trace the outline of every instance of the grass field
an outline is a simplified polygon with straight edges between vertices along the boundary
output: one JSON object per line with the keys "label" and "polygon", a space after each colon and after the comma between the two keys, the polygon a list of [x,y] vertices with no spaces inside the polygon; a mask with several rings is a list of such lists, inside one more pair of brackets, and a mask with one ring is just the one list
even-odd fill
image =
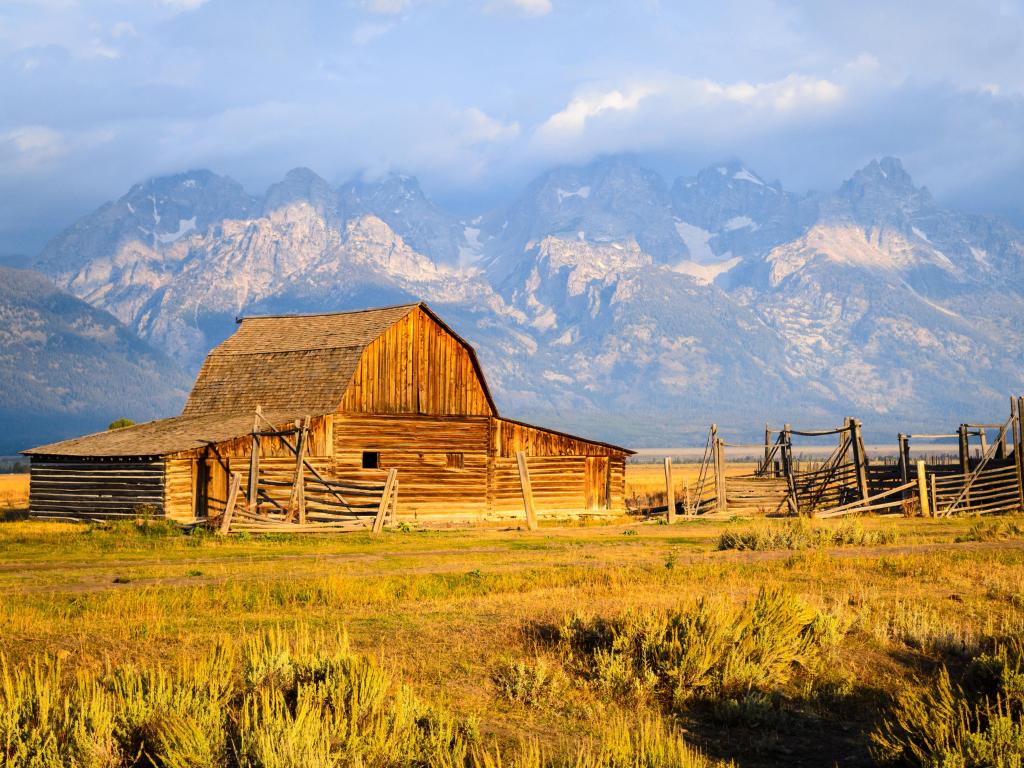
{"label": "grass field", "polygon": [[[128,523],[110,529],[28,521],[0,523],[0,707],[0,765],[347,765],[696,766],[719,760],[740,765],[868,765],[894,758],[925,765],[907,745],[948,765],[986,765],[994,750],[1021,755],[1021,686],[998,688],[1006,722],[970,696],[978,665],[1011,681],[1024,624],[1024,523],[1018,517],[983,520],[867,519],[854,523],[795,524],[783,521],[687,522],[671,526],[625,520],[615,525],[527,530],[388,531],[380,536],[223,538]],[[50,761],[25,757],[44,743],[60,744]],[[966,743],[975,752],[961,763],[949,758]],[[948,669],[955,688],[942,689],[942,669]]]}
{"label": "grass field", "polygon": [[0,474],[0,509],[18,509],[27,507],[29,492],[29,474]]}

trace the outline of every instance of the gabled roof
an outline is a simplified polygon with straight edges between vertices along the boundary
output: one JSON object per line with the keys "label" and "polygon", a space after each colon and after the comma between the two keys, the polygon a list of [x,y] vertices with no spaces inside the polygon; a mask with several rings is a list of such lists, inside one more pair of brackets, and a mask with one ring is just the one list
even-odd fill
{"label": "gabled roof", "polygon": [[183,411],[183,415],[252,412],[257,404],[268,410],[283,410],[311,415],[332,414],[339,406],[366,347],[393,325],[418,307],[445,328],[469,350],[486,393],[487,388],[471,347],[448,328],[425,304],[419,303],[366,310],[319,314],[240,317],[237,331],[208,355]]}
{"label": "gabled roof", "polygon": [[[208,414],[197,416],[180,416],[97,433],[35,448],[22,452],[27,455],[40,456],[53,455],[57,456],[112,457],[162,456],[203,447],[211,443],[216,443],[250,435],[253,427],[254,413],[236,415]],[[274,425],[286,425],[301,416],[296,413],[264,412],[264,418]]]}

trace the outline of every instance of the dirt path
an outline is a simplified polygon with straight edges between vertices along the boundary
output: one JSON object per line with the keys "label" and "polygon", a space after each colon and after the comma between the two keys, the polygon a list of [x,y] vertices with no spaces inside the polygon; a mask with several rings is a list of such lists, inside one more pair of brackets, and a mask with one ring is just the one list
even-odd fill
{"label": "dirt path", "polygon": [[[396,550],[372,553],[294,553],[240,558],[150,559],[97,561],[86,566],[89,575],[74,582],[58,584],[8,584],[4,590],[9,594],[51,593],[60,594],[154,587],[197,586],[223,584],[237,578],[247,581],[301,579],[331,574],[331,566],[356,564],[361,567],[345,571],[347,576],[364,577],[380,574],[379,563],[397,557],[420,562],[388,568],[386,574],[390,576],[459,573],[475,565],[489,572],[505,572],[547,565],[530,557],[530,550],[517,550],[498,547],[444,548],[408,551]],[[1024,540],[890,545],[866,547],[835,547],[822,550],[831,558],[893,557],[951,551],[976,552],[1024,552]],[[113,583],[118,570],[179,565],[183,568],[214,565],[243,564],[287,562],[300,567],[283,573],[277,569],[239,574],[132,578],[128,583]],[[785,560],[801,550],[741,551],[707,551],[680,553],[676,562],[681,565],[718,560],[752,563]],[[573,564],[580,567],[600,569],[637,564],[638,560],[615,556],[635,549],[608,552],[608,557],[591,560],[577,559]],[[50,563],[28,563],[22,571],[17,564],[3,564],[0,571],[7,573],[30,573],[51,572],[70,567],[82,571],[82,564]],[[427,563],[428,559],[466,554],[470,561]],[[575,554],[580,550],[554,550],[554,553]],[[507,560],[497,561],[493,555],[507,555]],[[300,568],[304,562],[314,567],[307,569]]]}

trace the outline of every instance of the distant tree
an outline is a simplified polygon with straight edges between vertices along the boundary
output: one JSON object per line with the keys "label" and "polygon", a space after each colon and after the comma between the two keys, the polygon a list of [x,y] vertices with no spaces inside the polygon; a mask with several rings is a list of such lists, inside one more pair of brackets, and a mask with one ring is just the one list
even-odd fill
{"label": "distant tree", "polygon": [[108,425],[108,430],[112,430],[119,429],[135,425],[136,422],[130,419],[126,418],[119,418]]}

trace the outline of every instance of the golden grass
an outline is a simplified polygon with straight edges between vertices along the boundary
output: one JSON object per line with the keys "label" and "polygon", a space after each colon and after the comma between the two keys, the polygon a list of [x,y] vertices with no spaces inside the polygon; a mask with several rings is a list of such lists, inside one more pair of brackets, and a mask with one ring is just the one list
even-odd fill
{"label": "golden grass", "polygon": [[[710,755],[756,766],[783,763],[862,765],[868,762],[868,736],[895,697],[940,660],[953,662],[984,648],[988,638],[1022,632],[1024,616],[1024,543],[1009,524],[997,540],[954,542],[970,533],[973,520],[862,519],[864,531],[887,531],[884,546],[746,552],[716,551],[723,532],[749,529],[750,522],[687,522],[672,526],[632,521],[609,527],[391,532],[374,536],[241,538],[142,534],[125,525],[107,531],[83,526],[23,521],[0,524],[0,651],[19,669],[38,653],[60,654],[68,668],[97,672],[112,666],[159,664],[170,671],[189,666],[219,644],[239,649],[247,636],[277,630],[290,635],[346,629],[354,650],[379,660],[398,683],[411,685],[429,706],[478,722],[481,735],[511,748],[523,741],[548,755],[600,738],[610,720],[668,718]],[[618,647],[602,645],[601,676],[580,675],[550,640],[552,630],[576,615],[582,628],[600,628],[627,615],[700,617],[694,608],[702,598],[713,598],[727,617],[756,602],[763,589],[782,590],[827,622],[836,639],[826,666],[810,677],[799,664],[770,681],[710,702],[664,709],[661,697],[675,701],[665,682],[654,684],[655,696],[628,702],[606,694]],[[644,630],[628,634],[632,674],[642,677],[646,652],[663,653]],[[753,674],[751,669],[715,662],[722,675]],[[815,526],[840,529],[841,521],[819,521]],[[729,633],[742,631],[730,618]]]}
{"label": "golden grass", "polygon": [[27,509],[29,496],[29,474],[0,474],[0,509]]}
{"label": "golden grass", "polygon": [[[626,468],[626,495],[629,499],[635,494],[640,495],[665,491],[665,476],[663,462],[653,463],[627,463]],[[672,469],[673,483],[679,491],[684,484],[692,486],[698,481],[701,463],[684,463],[674,462]],[[753,473],[757,466],[755,463],[741,462],[726,462],[725,467],[725,475],[729,477]],[[708,483],[712,482],[712,468],[706,470],[708,477]]]}

